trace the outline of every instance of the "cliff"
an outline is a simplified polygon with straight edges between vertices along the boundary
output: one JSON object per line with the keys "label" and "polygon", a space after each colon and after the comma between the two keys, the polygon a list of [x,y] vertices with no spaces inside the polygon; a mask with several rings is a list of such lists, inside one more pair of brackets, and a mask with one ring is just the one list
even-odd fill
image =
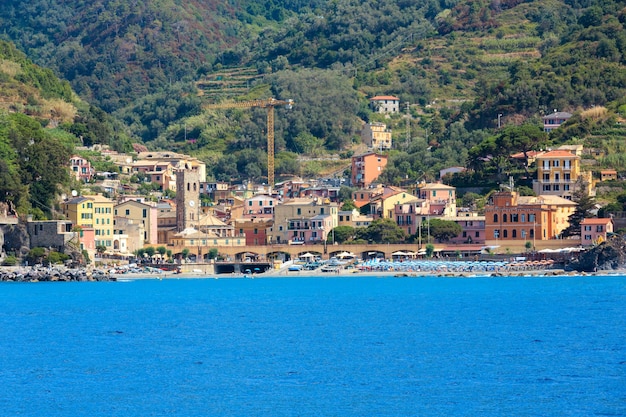
{"label": "cliff", "polygon": [[626,269],[626,240],[621,236],[613,236],[606,241],[595,247],[581,254],[578,259],[568,265],[566,269],[582,272],[594,272],[604,270],[611,270]]}

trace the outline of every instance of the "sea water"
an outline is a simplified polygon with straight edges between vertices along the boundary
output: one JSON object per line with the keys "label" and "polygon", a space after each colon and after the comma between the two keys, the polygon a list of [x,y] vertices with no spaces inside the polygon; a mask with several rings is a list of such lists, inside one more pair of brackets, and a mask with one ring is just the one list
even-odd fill
{"label": "sea water", "polygon": [[101,283],[5,283],[0,285],[0,416],[540,416],[626,416],[626,277],[603,277],[497,278],[334,278],[144,280]]}

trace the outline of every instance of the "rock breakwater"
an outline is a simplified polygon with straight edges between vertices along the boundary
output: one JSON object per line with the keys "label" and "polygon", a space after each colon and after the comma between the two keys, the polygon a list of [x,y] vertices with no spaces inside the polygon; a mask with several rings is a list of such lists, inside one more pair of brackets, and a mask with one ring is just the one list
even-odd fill
{"label": "rock breakwater", "polygon": [[110,276],[107,272],[99,270],[88,270],[84,268],[67,268],[61,267],[43,268],[21,268],[2,267],[0,270],[0,282],[76,282],[99,281],[116,281],[115,277]]}

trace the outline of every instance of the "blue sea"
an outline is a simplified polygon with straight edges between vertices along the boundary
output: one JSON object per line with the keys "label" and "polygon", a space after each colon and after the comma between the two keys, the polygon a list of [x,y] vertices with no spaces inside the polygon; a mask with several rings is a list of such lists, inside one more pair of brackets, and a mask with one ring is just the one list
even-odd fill
{"label": "blue sea", "polygon": [[474,278],[355,278],[176,279],[117,282],[0,284],[0,416],[510,416],[626,416],[626,277]]}

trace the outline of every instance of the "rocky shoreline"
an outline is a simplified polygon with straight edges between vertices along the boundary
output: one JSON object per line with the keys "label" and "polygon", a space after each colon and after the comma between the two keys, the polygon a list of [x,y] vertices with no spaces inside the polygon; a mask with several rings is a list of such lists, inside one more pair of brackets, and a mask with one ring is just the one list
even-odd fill
{"label": "rocky shoreline", "polygon": [[117,279],[106,272],[98,270],[89,270],[84,268],[46,267],[3,267],[0,270],[0,282],[78,282],[101,281],[114,281]]}

